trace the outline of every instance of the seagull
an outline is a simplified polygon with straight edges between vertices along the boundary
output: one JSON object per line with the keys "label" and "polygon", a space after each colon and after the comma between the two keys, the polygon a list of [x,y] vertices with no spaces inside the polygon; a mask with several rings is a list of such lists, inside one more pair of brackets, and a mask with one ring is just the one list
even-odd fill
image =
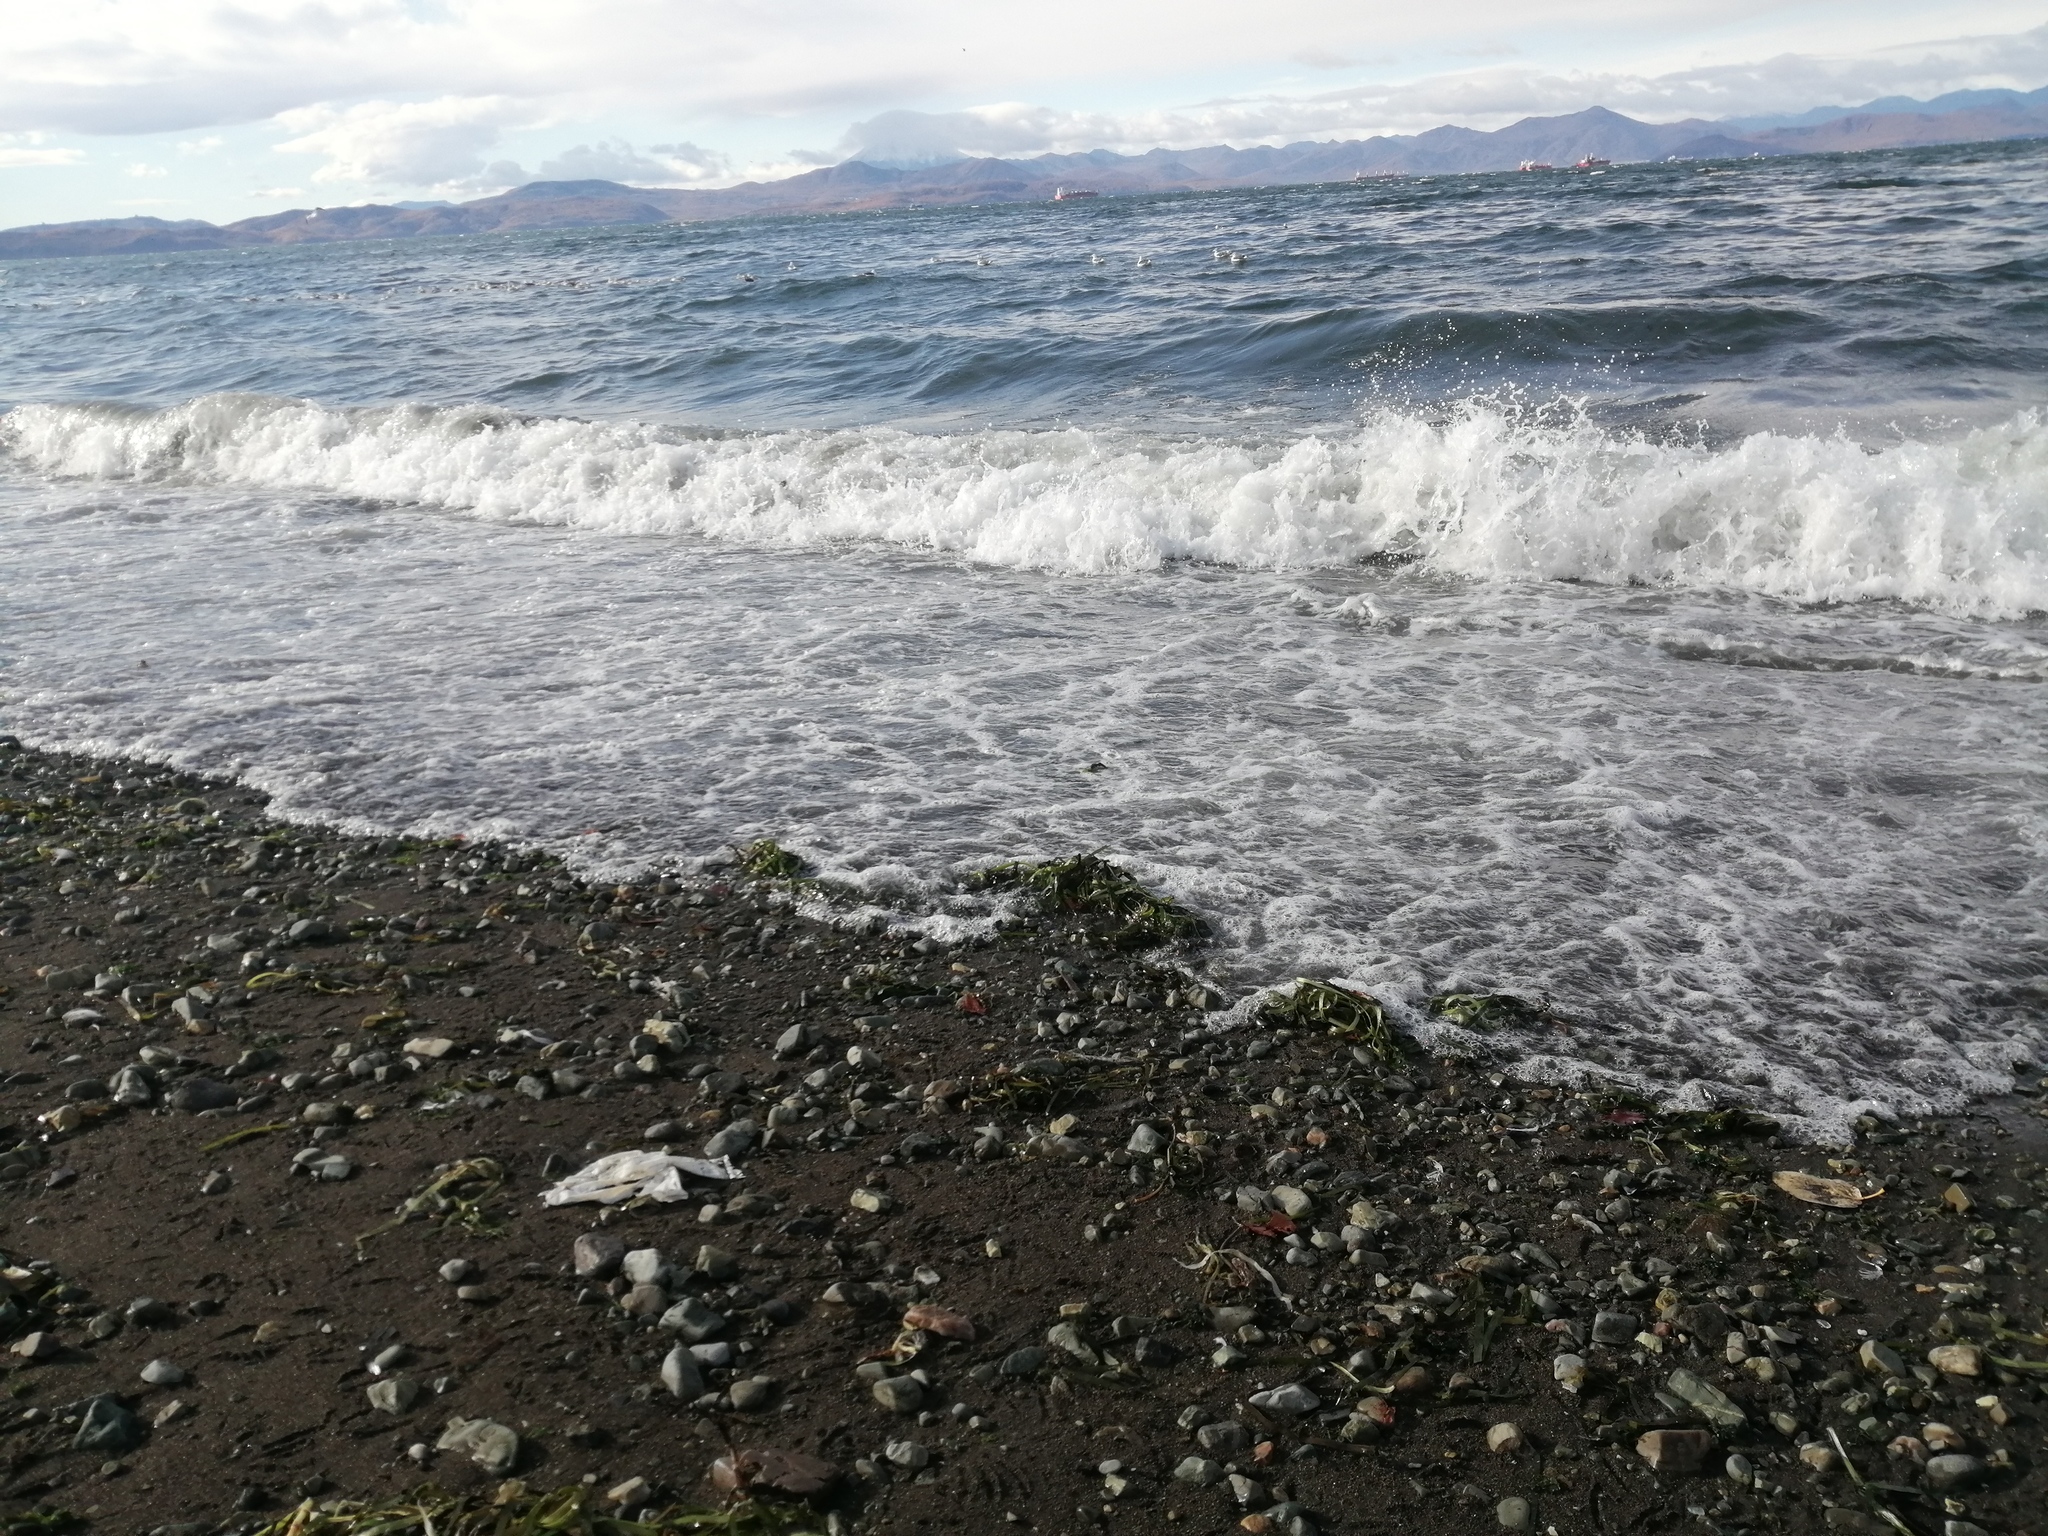
{"label": "seagull", "polygon": [[1148,256],[1141,255],[1137,258],[1136,265],[1141,268],[1146,268],[1152,266],[1152,259]]}
{"label": "seagull", "polygon": [[1229,264],[1241,266],[1248,264],[1248,257],[1240,252],[1231,252],[1228,257]]}
{"label": "seagull", "polygon": [[744,283],[754,283],[757,279],[753,274],[749,273],[742,273],[739,280]]}
{"label": "seagull", "polygon": [[1230,253],[1220,248],[1216,248],[1212,250],[1212,259],[1218,261],[1223,261],[1228,259]]}
{"label": "seagull", "polygon": [[1105,264],[1105,259],[1098,253],[1091,253],[1089,260],[1091,265],[1101,266]]}
{"label": "seagull", "polygon": [[989,258],[983,257],[977,257],[975,263],[979,267],[990,267],[993,263]]}

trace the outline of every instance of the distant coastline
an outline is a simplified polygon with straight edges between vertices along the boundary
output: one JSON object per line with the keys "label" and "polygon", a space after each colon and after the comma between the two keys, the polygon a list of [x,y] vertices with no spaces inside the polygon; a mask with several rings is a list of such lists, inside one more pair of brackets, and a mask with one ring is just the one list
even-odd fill
{"label": "distant coastline", "polygon": [[537,182],[462,204],[401,203],[290,210],[228,223],[136,217],[26,226],[0,231],[0,259],[166,252],[565,228],[705,222],[753,215],[854,212],[920,206],[1051,201],[1063,186],[1084,185],[1103,196],[1299,185],[1381,177],[1513,171],[1525,161],[1565,166],[1587,159],[1618,164],[1852,151],[2048,137],[2048,87],[2032,92],[1971,92],[1926,103],[1894,99],[1812,121],[1815,113],[1770,125],[1738,121],[1647,124],[1599,106],[1569,115],[1527,118],[1491,133],[1447,125],[1420,134],[1239,149],[1224,146],[1129,155],[1105,151],[1017,159],[965,158],[931,165],[891,166],[855,160],[779,180],[714,189],[639,188],[608,181]]}

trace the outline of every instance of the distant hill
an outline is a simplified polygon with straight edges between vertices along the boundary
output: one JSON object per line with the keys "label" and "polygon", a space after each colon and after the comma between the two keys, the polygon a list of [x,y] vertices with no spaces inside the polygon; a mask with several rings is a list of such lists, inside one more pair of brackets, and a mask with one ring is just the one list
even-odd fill
{"label": "distant hill", "polygon": [[1420,134],[1239,149],[1224,146],[1126,155],[1104,150],[1024,159],[966,158],[936,165],[894,169],[855,160],[779,180],[706,190],[632,187],[603,180],[536,182],[463,204],[415,203],[293,210],[222,225],[141,217],[38,225],[0,231],[0,259],[209,249],[543,229],[711,221],[739,216],[1047,200],[1063,185],[1106,195],[1208,190],[1345,181],[1357,175],[1481,173],[1513,169],[1526,160],[1564,167],[1589,156],[1618,163],[1863,150],[2048,136],[2048,87],[2036,92],[1972,91],[1920,102],[1894,97],[1856,110],[1825,108],[1792,119],[1646,124],[1599,106],[1566,116],[1528,118],[1490,133],[1447,125]]}

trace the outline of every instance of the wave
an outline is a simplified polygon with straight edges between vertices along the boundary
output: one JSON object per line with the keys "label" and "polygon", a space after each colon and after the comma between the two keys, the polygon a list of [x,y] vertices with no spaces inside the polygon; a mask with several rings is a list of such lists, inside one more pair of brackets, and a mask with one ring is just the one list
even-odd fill
{"label": "wave", "polygon": [[1451,576],[1743,589],[1812,604],[1887,598],[1987,617],[2048,611],[2048,425],[2032,410],[1948,440],[1867,447],[1845,438],[1760,432],[1731,443],[1675,443],[1473,401],[1434,418],[1387,410],[1350,431],[1263,442],[1146,440],[1106,430],[1002,430],[930,435],[885,428],[723,434],[425,405],[348,409],[261,396],[214,394],[156,413],[105,406],[22,405],[0,417],[0,449],[47,476],[213,483],[319,492],[444,509],[480,518],[635,535],[685,535],[785,548],[877,543],[936,551],[990,564],[1082,573],[1140,571],[1183,560],[1266,569],[1306,569],[1399,559]]}

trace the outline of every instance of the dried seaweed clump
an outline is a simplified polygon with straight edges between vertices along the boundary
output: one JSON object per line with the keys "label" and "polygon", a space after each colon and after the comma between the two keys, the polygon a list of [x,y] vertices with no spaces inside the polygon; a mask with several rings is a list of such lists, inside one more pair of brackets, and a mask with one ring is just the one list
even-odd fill
{"label": "dried seaweed clump", "polygon": [[1045,910],[1099,916],[1118,924],[1108,940],[1117,949],[1134,950],[1198,941],[1207,934],[1207,924],[1174,901],[1147,890],[1120,866],[1091,853],[1040,862],[1007,862],[981,872],[978,882],[989,888],[1025,890],[1035,894]]}
{"label": "dried seaweed clump", "polygon": [[1387,1018],[1382,1004],[1373,996],[1321,980],[1298,978],[1292,991],[1267,1001],[1260,1014],[1267,1023],[1304,1028],[1320,1028],[1369,1052],[1384,1067],[1394,1067],[1406,1059],[1406,1048]]}

